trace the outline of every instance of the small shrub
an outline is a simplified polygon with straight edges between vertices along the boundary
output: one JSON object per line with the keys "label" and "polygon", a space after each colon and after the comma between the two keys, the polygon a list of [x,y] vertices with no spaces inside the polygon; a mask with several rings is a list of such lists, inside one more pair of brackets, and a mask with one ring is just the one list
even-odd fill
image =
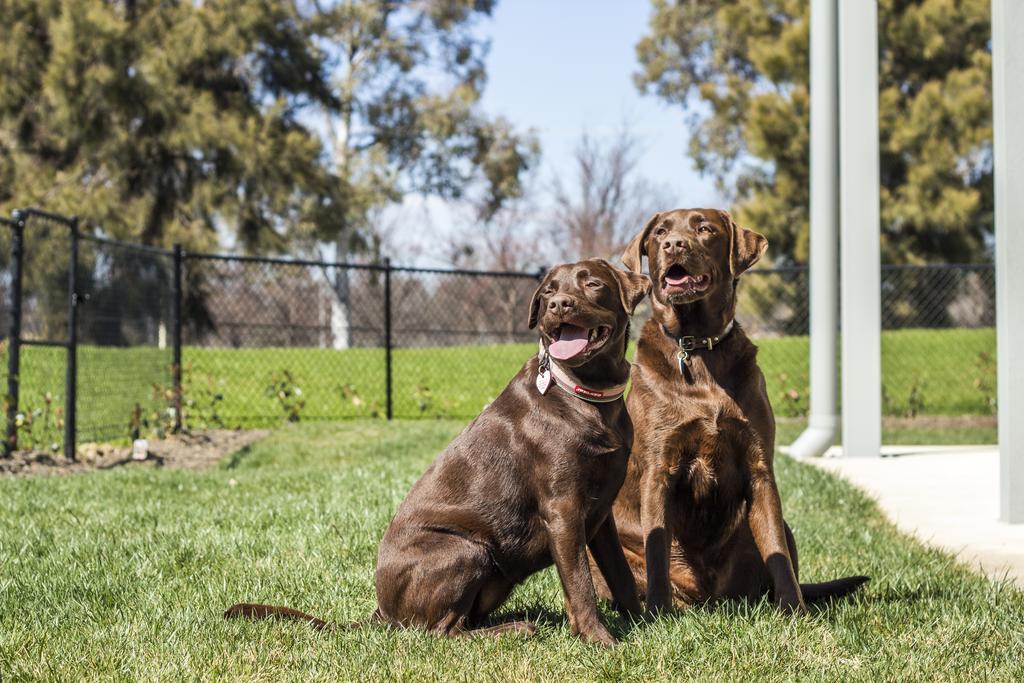
{"label": "small shrub", "polygon": [[433,395],[431,389],[425,385],[417,385],[413,391],[413,398],[417,408],[422,415],[427,412],[433,407]]}
{"label": "small shrub", "polygon": [[912,418],[924,413],[926,408],[925,390],[928,382],[916,377],[910,386],[905,403],[901,403],[895,400],[883,384],[882,391],[882,400],[883,414],[887,415]]}
{"label": "small shrub", "polygon": [[155,402],[161,395],[170,394],[172,398],[168,401],[166,409],[161,408],[158,403],[156,408],[149,413],[145,413],[140,403],[135,403],[132,410],[128,425],[128,436],[131,441],[153,435],[159,438],[165,438],[168,434],[173,433],[175,426],[175,410],[173,399],[173,389],[165,389],[154,384],[152,390]]}
{"label": "small shrub", "polygon": [[287,421],[292,422],[299,422],[301,418],[301,413],[305,406],[305,401],[302,397],[302,390],[296,383],[293,375],[287,370],[272,374],[270,381],[266,388],[266,395],[276,402],[284,414]]}
{"label": "small shrub", "polygon": [[361,397],[355,384],[349,383],[350,384],[338,385],[337,388],[341,396],[342,402],[349,402],[359,411],[372,417],[377,418],[384,417],[384,412],[379,401],[375,400],[368,403]]}
{"label": "small shrub", "polygon": [[160,438],[164,438],[175,430],[175,418],[176,414],[175,397],[174,387],[165,387],[153,384],[151,388],[151,393],[155,407],[148,415],[143,415],[141,404],[136,404],[133,414],[132,440],[153,434]]}
{"label": "small shrub", "polygon": [[809,390],[805,387],[801,388],[799,383],[795,381],[785,372],[781,372],[778,376],[780,390],[773,408],[776,414],[785,417],[806,417],[809,412]]}
{"label": "small shrub", "polygon": [[925,411],[925,405],[924,390],[927,384],[922,380],[915,380],[910,389],[907,402],[907,408],[904,416],[912,418]]}
{"label": "small shrub", "polygon": [[59,403],[55,405],[54,395],[47,391],[42,398],[43,404],[34,408],[27,406],[16,414],[15,421],[17,431],[19,447],[34,450],[43,450],[55,453],[59,451],[63,440],[64,418],[64,409]]}
{"label": "small shrub", "polygon": [[[225,398],[222,388],[225,381],[208,374],[197,380],[192,364],[187,364],[183,367],[182,380],[182,423],[184,429],[197,429],[222,428],[226,426],[220,411]],[[173,391],[169,396],[171,410],[173,416]]]}
{"label": "small shrub", "polygon": [[979,352],[974,363],[977,375],[974,381],[975,388],[979,391],[984,409],[989,414],[997,414],[997,390],[996,385],[997,363],[994,354],[987,352]]}
{"label": "small shrub", "polygon": [[129,438],[133,441],[140,438],[143,432],[144,427],[142,415],[142,409],[140,404],[136,402],[134,405],[129,422]]}
{"label": "small shrub", "polygon": [[[224,383],[208,375],[197,381],[191,363],[182,368],[181,407],[181,429],[187,433],[194,429],[224,428],[225,423],[219,412],[219,406],[225,399],[218,386]],[[129,421],[128,434],[132,440],[152,435],[162,439],[175,431],[176,413],[176,392],[172,385],[152,384],[151,395],[154,408],[147,414],[139,403],[135,404]]]}
{"label": "small shrub", "polygon": [[447,400],[438,400],[430,387],[423,384],[418,384],[413,391],[413,399],[420,415],[424,415],[431,414],[438,418],[447,417],[452,411],[452,402]]}

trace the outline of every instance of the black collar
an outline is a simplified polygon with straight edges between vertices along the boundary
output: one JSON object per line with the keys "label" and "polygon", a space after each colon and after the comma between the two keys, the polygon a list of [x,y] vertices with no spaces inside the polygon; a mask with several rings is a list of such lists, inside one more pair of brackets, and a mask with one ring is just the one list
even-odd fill
{"label": "black collar", "polygon": [[675,341],[679,348],[677,355],[680,373],[685,376],[684,366],[689,362],[691,352],[698,350],[711,350],[729,335],[734,327],[735,320],[733,318],[726,326],[720,335],[708,337],[700,337],[689,335],[678,337],[670,333],[662,323],[661,328],[664,334]]}
{"label": "black collar", "polygon": [[734,327],[735,320],[730,320],[721,334],[716,336],[706,337],[700,337],[689,335],[678,337],[670,333],[662,323],[661,327],[664,334],[675,341],[681,351],[688,353],[695,350],[702,349],[711,350],[718,345],[730,334]]}

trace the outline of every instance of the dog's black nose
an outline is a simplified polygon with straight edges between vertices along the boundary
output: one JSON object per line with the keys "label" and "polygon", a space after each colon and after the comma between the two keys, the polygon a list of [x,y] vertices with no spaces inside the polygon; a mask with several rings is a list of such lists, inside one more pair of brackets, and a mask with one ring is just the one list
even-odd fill
{"label": "dog's black nose", "polygon": [[572,311],[575,305],[575,300],[571,297],[567,295],[555,295],[548,301],[548,310],[553,313],[563,315]]}

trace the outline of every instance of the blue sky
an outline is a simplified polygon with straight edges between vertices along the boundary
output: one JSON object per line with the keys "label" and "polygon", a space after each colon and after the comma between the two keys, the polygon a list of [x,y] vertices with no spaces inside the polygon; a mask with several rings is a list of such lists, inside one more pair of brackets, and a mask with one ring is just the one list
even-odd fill
{"label": "blue sky", "polygon": [[679,205],[713,204],[719,198],[710,180],[698,176],[686,154],[688,136],[681,109],[668,107],[653,97],[641,95],[631,80],[637,66],[634,45],[646,31],[650,8],[648,0],[548,0],[502,0],[491,20],[481,26],[481,33],[492,40],[487,63],[489,80],[482,104],[488,113],[504,115],[519,126],[535,128],[541,140],[546,173],[568,173],[572,167],[572,150],[584,129],[596,137],[610,136],[627,120],[643,148],[639,172],[665,185],[676,195]]}
{"label": "blue sky", "polygon": [[[721,198],[710,179],[699,177],[686,154],[688,135],[682,109],[666,106],[654,97],[641,95],[631,80],[637,66],[635,44],[646,31],[650,8],[649,0],[499,0],[495,14],[478,26],[479,34],[492,42],[487,60],[488,80],[481,105],[486,113],[504,116],[520,129],[533,129],[540,139],[543,154],[537,187],[543,192],[557,174],[568,179],[573,171],[573,150],[583,131],[600,140],[614,135],[627,121],[642,150],[637,172],[665,189],[676,206],[721,204]],[[430,234],[443,233],[460,222],[460,216],[439,200],[428,200]],[[401,212],[418,215],[424,199],[408,198]],[[419,262],[431,261],[431,255],[420,253]],[[542,206],[546,197],[537,198]]]}

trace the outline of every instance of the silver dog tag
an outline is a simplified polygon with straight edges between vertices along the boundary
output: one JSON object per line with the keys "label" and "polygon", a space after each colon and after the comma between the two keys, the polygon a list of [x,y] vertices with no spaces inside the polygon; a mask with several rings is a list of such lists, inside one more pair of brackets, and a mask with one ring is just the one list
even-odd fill
{"label": "silver dog tag", "polygon": [[543,396],[547,391],[549,389],[552,382],[552,376],[550,372],[547,368],[541,368],[539,371],[535,381],[536,386],[538,390]]}

